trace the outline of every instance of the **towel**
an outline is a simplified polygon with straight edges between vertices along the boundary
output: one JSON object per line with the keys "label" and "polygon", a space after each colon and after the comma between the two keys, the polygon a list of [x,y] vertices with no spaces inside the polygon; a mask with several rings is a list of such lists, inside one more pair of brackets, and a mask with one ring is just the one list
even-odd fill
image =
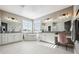
{"label": "towel", "polygon": [[66,37],[66,33],[64,32],[62,32],[58,34],[58,42],[62,44],[64,44],[68,43],[68,41]]}

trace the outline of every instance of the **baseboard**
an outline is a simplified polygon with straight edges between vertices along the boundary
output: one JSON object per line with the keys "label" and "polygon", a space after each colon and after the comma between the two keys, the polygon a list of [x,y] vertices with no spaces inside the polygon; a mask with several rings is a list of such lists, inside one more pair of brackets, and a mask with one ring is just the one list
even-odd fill
{"label": "baseboard", "polygon": [[22,42],[23,40],[19,41],[13,42],[2,44],[0,46],[2,46],[12,44]]}
{"label": "baseboard", "polygon": [[42,42],[46,42],[44,43],[55,44],[53,43],[42,40],[39,41]]}
{"label": "baseboard", "polygon": [[26,41],[38,41],[36,40],[23,40]]}

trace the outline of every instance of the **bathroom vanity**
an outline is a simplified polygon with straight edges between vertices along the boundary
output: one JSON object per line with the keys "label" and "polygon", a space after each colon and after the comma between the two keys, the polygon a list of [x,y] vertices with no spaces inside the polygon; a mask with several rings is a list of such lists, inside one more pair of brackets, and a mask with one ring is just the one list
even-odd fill
{"label": "bathroom vanity", "polygon": [[43,32],[45,33],[40,33],[39,35],[40,39],[39,40],[44,42],[53,43],[54,45],[55,41],[55,33],[51,33],[49,32],[47,33]]}
{"label": "bathroom vanity", "polygon": [[11,43],[21,41],[23,40],[23,34],[21,33],[2,33],[1,35],[0,33],[1,37],[0,39],[1,43],[0,45]]}
{"label": "bathroom vanity", "polygon": [[14,14],[13,14],[0,10],[0,45],[8,44],[11,43],[21,41],[23,40],[23,35],[21,29],[22,31],[22,22],[21,18],[23,17],[18,16]]}

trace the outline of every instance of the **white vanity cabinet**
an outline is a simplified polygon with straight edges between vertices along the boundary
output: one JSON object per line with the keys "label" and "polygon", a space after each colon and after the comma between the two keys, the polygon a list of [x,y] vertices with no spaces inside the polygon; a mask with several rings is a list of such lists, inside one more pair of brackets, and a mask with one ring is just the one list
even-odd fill
{"label": "white vanity cabinet", "polygon": [[0,41],[1,39],[1,44],[5,44],[15,42],[22,41],[23,40],[23,36],[22,33],[3,33],[2,32],[1,37]]}
{"label": "white vanity cabinet", "polygon": [[13,41],[16,42],[20,40],[19,38],[20,36],[19,35],[21,34],[16,33],[16,35],[14,35],[14,37]]}
{"label": "white vanity cabinet", "polygon": [[27,35],[28,40],[36,40],[36,34],[28,34],[28,37]]}
{"label": "white vanity cabinet", "polygon": [[21,33],[17,33],[14,35],[14,39],[15,43],[17,41],[22,41],[23,39],[23,34]]}
{"label": "white vanity cabinet", "polygon": [[40,40],[45,41],[50,43],[54,43],[55,41],[55,34],[53,33],[40,33]]}
{"label": "white vanity cabinet", "polygon": [[8,35],[8,43],[15,42],[23,40],[22,36],[23,37],[24,36],[20,33],[11,33],[9,34]]}
{"label": "white vanity cabinet", "polygon": [[24,33],[24,40],[36,40],[37,38],[37,34],[32,34],[28,33],[30,34]]}

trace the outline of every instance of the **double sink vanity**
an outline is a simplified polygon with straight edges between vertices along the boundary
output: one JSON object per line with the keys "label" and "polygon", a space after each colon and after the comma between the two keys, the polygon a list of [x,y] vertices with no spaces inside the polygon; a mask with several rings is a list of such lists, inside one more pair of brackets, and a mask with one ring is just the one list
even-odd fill
{"label": "double sink vanity", "polygon": [[36,40],[36,34],[32,33],[26,33],[22,32],[23,30],[23,22],[22,24],[23,21],[21,20],[28,20],[29,21],[27,18],[20,16],[10,13],[9,13],[5,11],[0,10],[0,45],[3,45],[16,42],[22,41],[25,40],[23,41],[32,40]]}
{"label": "double sink vanity", "polygon": [[[60,32],[56,31],[58,32],[43,32],[39,34],[40,39],[38,40],[45,42],[53,44],[55,44],[56,39],[58,39],[58,36]],[[71,39],[72,39],[72,38],[71,34],[66,34],[66,38]],[[62,32],[61,31],[61,33],[62,33]]]}
{"label": "double sink vanity", "polygon": [[[63,21],[55,22],[57,21],[53,22],[47,22],[42,24],[42,32],[40,34],[40,41],[42,41],[55,44],[55,39],[57,39],[59,34],[59,33],[66,32],[66,38],[72,39],[71,32],[70,28],[71,30],[71,20],[67,20],[69,21]],[[62,20],[62,19],[61,18],[61,20]]]}
{"label": "double sink vanity", "polygon": [[[21,21],[19,16],[13,14],[0,10],[0,45],[8,44],[11,43],[21,41],[23,40],[23,35],[21,31],[22,26]],[[18,19],[17,20],[17,21],[14,20]],[[12,20],[11,21],[11,19],[12,19]]]}

